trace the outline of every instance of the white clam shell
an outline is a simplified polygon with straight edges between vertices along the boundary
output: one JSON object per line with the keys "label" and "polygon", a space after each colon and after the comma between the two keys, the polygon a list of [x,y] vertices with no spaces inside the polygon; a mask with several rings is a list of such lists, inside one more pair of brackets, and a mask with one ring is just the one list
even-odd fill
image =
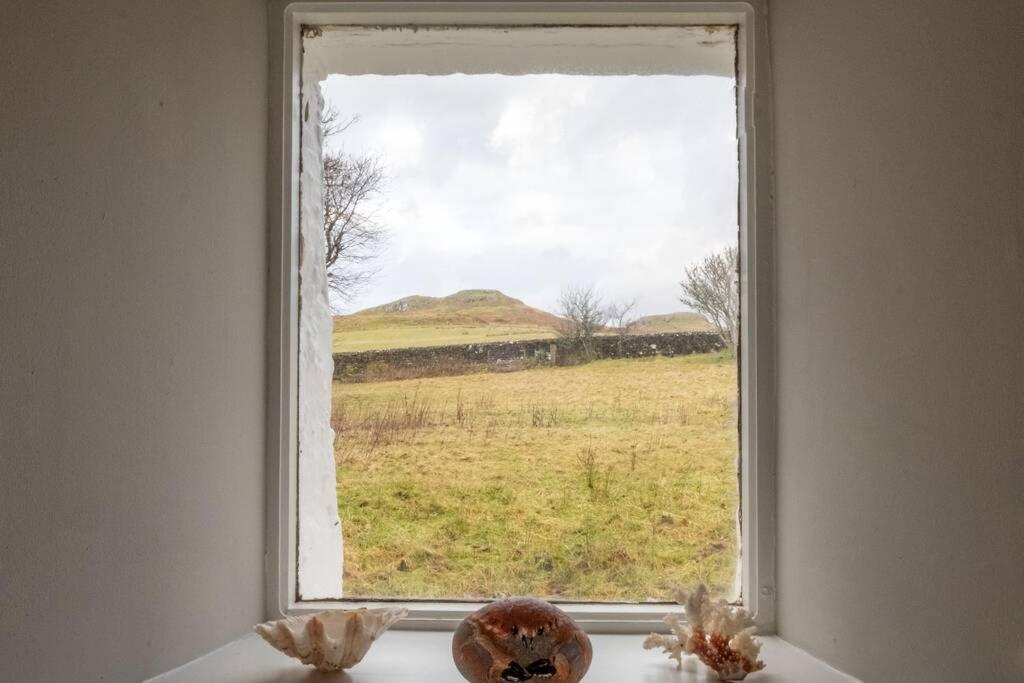
{"label": "white clam shell", "polygon": [[376,639],[390,627],[407,614],[407,609],[371,609],[361,608],[353,610],[331,610],[308,615],[289,617],[256,625],[254,630],[271,645],[282,652],[322,671],[334,671],[351,668],[360,662]]}

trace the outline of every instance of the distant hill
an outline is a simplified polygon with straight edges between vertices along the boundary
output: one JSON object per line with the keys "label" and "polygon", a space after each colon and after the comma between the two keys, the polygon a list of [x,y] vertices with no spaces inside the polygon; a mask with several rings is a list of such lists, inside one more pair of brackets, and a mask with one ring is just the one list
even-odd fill
{"label": "distant hill", "polygon": [[[497,290],[481,289],[466,289],[444,297],[412,295],[378,306],[334,318],[333,346],[335,351],[342,352],[548,338],[555,335],[561,320],[558,316],[530,306]],[[642,316],[630,330],[631,334],[645,334],[710,330],[710,326],[700,314],[688,312]]]}
{"label": "distant hill", "polygon": [[707,331],[713,328],[701,314],[693,312],[677,312],[675,313],[651,315],[639,318],[630,330],[632,334],[644,334],[699,331]]}
{"label": "distant hill", "polygon": [[375,307],[366,309],[344,317],[356,324],[385,319],[394,324],[409,325],[419,325],[426,321],[448,324],[458,324],[469,323],[491,325],[527,325],[552,327],[558,324],[559,317],[529,306],[517,299],[508,296],[497,290],[466,289],[444,297],[434,297],[415,295],[406,297]]}
{"label": "distant hill", "polygon": [[408,296],[389,303],[334,318],[334,351],[345,351],[490,342],[520,339],[534,339],[552,336],[560,320],[557,316],[530,306],[497,290],[471,289],[460,291],[446,297]]}

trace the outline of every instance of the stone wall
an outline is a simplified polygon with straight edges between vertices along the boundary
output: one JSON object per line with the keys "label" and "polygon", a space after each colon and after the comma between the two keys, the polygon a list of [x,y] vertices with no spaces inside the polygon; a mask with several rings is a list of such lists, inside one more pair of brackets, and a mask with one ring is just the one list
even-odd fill
{"label": "stone wall", "polygon": [[[334,379],[342,381],[354,382],[458,374],[486,371],[511,371],[530,367],[573,364],[573,357],[559,346],[555,338],[546,339],[395,349],[334,354]],[[595,338],[595,351],[598,358],[638,358],[658,355],[669,356],[711,352],[725,347],[719,334],[707,332],[687,332],[621,336],[604,336]]]}

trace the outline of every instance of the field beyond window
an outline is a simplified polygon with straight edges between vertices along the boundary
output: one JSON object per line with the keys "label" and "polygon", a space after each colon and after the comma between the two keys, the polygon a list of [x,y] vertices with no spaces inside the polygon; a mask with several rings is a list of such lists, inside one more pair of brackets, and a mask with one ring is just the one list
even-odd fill
{"label": "field beyond window", "polygon": [[[715,594],[734,597],[738,559],[738,393],[737,162],[735,79],[724,75],[333,75],[321,83],[326,264],[333,315],[333,374],[331,420],[344,553],[343,598],[485,599],[522,594],[567,601],[663,602],[676,586],[706,583]],[[707,30],[716,51],[731,34],[720,28]]]}
{"label": "field beyond window", "polygon": [[565,599],[624,601],[665,600],[673,585],[703,581],[724,594],[730,589],[736,565],[735,362],[726,352],[665,358],[602,360],[578,366],[376,383],[335,384],[339,508],[346,532],[345,589],[348,596],[489,598],[503,594],[526,594]]}

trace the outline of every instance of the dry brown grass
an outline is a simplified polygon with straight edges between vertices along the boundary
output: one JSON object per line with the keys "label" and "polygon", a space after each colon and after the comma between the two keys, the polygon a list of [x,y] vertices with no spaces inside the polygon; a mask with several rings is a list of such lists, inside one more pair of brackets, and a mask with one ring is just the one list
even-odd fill
{"label": "dry brown grass", "polygon": [[346,595],[454,598],[491,597],[504,594],[532,594],[556,599],[629,600],[662,599],[673,584],[703,581],[724,593],[730,589],[736,565],[736,364],[723,353],[684,357],[599,361],[584,366],[364,384],[335,384],[335,417],[339,504],[346,538]]}

